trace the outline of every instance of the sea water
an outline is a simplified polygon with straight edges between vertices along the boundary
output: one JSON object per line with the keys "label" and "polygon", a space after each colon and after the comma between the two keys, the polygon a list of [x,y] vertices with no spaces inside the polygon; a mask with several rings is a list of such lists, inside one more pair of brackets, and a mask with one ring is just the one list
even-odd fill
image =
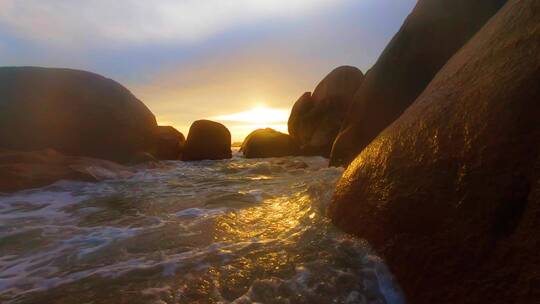
{"label": "sea water", "polygon": [[367,242],[339,232],[324,215],[342,169],[329,167],[326,159],[318,157],[294,157],[247,160],[236,153],[232,160],[191,162],[164,162],[155,168],[141,168],[133,177],[92,183],[62,181],[46,187],[9,194],[0,194],[0,303],[9,303],[295,303],[403,303],[398,287],[382,261],[372,253]]}

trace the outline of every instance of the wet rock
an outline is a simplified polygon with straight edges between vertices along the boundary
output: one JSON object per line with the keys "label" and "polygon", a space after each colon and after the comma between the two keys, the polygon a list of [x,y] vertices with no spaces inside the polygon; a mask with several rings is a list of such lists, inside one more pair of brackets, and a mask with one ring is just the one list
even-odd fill
{"label": "wet rock", "polygon": [[537,303],[540,298],[538,275],[540,271],[540,149],[540,11],[540,2],[536,0],[512,0],[461,50],[449,61],[413,105],[395,122],[378,136],[349,166],[337,186],[335,195],[328,212],[334,223],[343,229],[365,239],[383,256],[402,287],[410,303]]}
{"label": "wet rock", "polygon": [[33,188],[42,187],[60,180],[95,181],[114,178],[125,178],[131,176],[133,173],[131,169],[110,161],[84,157],[79,157],[67,156],[51,149],[28,152],[21,152],[4,150],[0,151],[0,192],[10,192]]}
{"label": "wet rock", "polygon": [[266,128],[264,129],[259,129],[252,132],[247,136],[242,145],[241,150],[245,158],[256,158],[281,157],[295,155],[298,153],[298,147],[290,135],[282,133],[270,128]]}
{"label": "wet rock", "polygon": [[29,151],[50,148],[69,155],[86,156],[124,162],[128,162],[135,153],[150,150],[154,144],[157,125],[154,116],[143,103],[124,87],[113,80],[88,72],[75,70],[32,67],[0,67],[0,146],[9,150]]}
{"label": "wet rock", "polygon": [[402,114],[422,92],[436,74],[453,54],[461,48],[506,1],[502,0],[420,0],[399,31],[386,48],[374,66],[367,74],[356,94],[349,112],[334,143],[331,154],[331,165],[347,165],[383,130]]}
{"label": "wet rock", "polygon": [[329,156],[332,145],[337,135],[344,118],[352,100],[354,94],[362,82],[364,77],[363,73],[359,69],[349,66],[342,66],[335,69],[319,83],[312,95],[308,92],[304,93],[298,100],[293,107],[288,123],[289,134],[295,139],[300,146],[303,155],[314,155]]}
{"label": "wet rock", "polygon": [[157,135],[156,152],[154,153],[155,157],[161,160],[177,160],[181,158],[181,154],[185,143],[185,138],[183,134],[171,126],[159,126]]}
{"label": "wet rock", "polygon": [[198,120],[193,123],[190,128],[182,156],[182,160],[188,161],[205,160],[213,160],[228,159],[232,157],[231,144],[231,135],[228,129],[223,125],[217,122],[206,120]]}

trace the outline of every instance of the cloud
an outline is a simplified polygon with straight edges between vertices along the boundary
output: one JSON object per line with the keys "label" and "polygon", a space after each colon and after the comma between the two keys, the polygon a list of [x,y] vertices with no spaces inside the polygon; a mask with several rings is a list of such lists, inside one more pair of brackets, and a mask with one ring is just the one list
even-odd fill
{"label": "cloud", "polygon": [[[357,66],[364,71],[371,66],[387,42],[398,29],[402,19],[414,4],[414,0],[393,0],[389,3],[381,4],[375,0],[351,4],[325,11],[322,16],[314,16],[304,19],[299,25],[287,26],[273,31],[273,34],[257,39],[234,41],[234,48],[224,48],[223,41],[213,44],[189,60],[166,65],[150,73],[143,73],[145,79],[134,79],[125,83],[156,115],[159,121],[164,124],[172,124],[183,132],[187,131],[194,120],[204,118],[211,119],[222,118],[232,113],[244,112],[260,106],[264,106],[276,109],[290,109],[294,103],[304,92],[313,90],[319,81],[334,68],[344,64]],[[238,117],[226,117],[224,124],[230,128],[234,138],[243,137],[249,128],[239,126],[248,124],[253,131],[252,122],[238,121]],[[399,3],[403,6],[410,6],[400,10],[401,14],[394,18],[389,18],[393,13],[390,5]],[[286,130],[286,124],[275,123],[280,125],[279,130]],[[376,35],[372,33],[373,27],[377,28]]]}
{"label": "cloud", "polygon": [[105,41],[111,44],[174,43],[184,44],[198,42],[218,34],[231,28],[263,20],[276,22],[283,18],[294,18],[346,0],[162,0],[150,1],[128,0],[88,0],[84,1],[52,0],[47,1],[39,0],[1,0],[0,5],[0,26],[10,34],[30,40],[36,40],[62,46],[86,45]]}
{"label": "cloud", "polygon": [[[416,0],[176,0],[107,0],[0,0],[0,65],[36,65],[70,67],[93,71],[116,80],[125,85],[151,109],[161,124],[172,124],[185,133],[193,120],[247,111],[261,105],[277,109],[289,109],[302,93],[312,90],[321,79],[335,67],[344,64],[357,66],[366,72],[415,4]],[[250,122],[224,121],[237,140],[256,127],[265,127]],[[285,122],[274,122],[271,127],[286,131]]]}
{"label": "cloud", "polygon": [[234,53],[220,54],[184,65],[171,67],[149,76],[149,79],[143,82],[126,83],[127,87],[149,107],[162,124],[171,124],[186,133],[191,123],[197,119],[220,119],[230,128],[234,138],[243,138],[247,129],[241,129],[239,125],[253,124],[237,117],[222,117],[234,113],[242,112],[262,106],[279,110],[270,114],[279,116],[278,122],[271,120],[270,125],[286,121],[288,110],[302,93],[313,88],[325,73],[327,69],[310,63],[295,57],[288,58],[289,53],[281,54],[275,50],[261,46],[254,49],[247,48]]}

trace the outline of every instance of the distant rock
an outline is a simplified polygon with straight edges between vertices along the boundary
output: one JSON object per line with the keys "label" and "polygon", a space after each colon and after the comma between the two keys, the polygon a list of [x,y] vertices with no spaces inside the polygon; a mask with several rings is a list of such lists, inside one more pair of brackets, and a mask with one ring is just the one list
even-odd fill
{"label": "distant rock", "polygon": [[186,161],[207,160],[213,160],[228,159],[232,157],[231,146],[231,135],[228,129],[223,125],[217,122],[206,120],[198,120],[191,125],[182,155],[182,160]]}
{"label": "distant rock", "polygon": [[117,82],[89,72],[75,70],[33,67],[0,67],[0,147],[13,150],[30,151],[48,148],[52,148],[68,155],[86,156],[124,162],[128,162],[137,152],[150,150],[154,145],[157,126],[156,119],[146,106],[124,87]]}
{"label": "distant rock", "polygon": [[540,298],[540,165],[540,0],[511,0],[473,39],[450,60],[411,107],[376,139],[351,163],[338,184],[334,199],[329,209],[329,215],[337,226],[368,241],[385,260],[406,294],[408,303],[488,303],[492,304],[515,303],[538,303]]}
{"label": "distant rock", "polygon": [[155,157],[161,160],[177,160],[181,158],[181,154],[185,143],[185,138],[183,134],[171,126],[159,126],[157,134],[156,152],[154,153]]}
{"label": "distant rock", "polygon": [[48,185],[61,180],[92,181],[97,181],[114,178],[125,178],[131,176],[134,172],[130,169],[121,165],[105,160],[83,157],[78,157],[66,156],[50,149],[30,152],[22,152],[3,150],[0,151],[0,192],[12,192],[27,189],[41,187]]}
{"label": "distant rock", "polygon": [[383,130],[399,117],[408,106],[412,104],[451,56],[463,46],[507,0],[420,0],[399,31],[386,48],[363,82],[355,95],[353,104],[334,143],[331,154],[331,165],[347,165],[361,151]]}
{"label": "distant rock", "polygon": [[288,123],[289,134],[297,141],[301,148],[301,153],[307,155],[314,155],[329,156],[333,142],[339,131],[340,127],[351,104],[354,94],[364,79],[364,75],[359,69],[349,66],[342,66],[335,69],[320,82],[312,95],[308,92],[304,93],[294,105]]}
{"label": "distant rock", "polygon": [[241,151],[246,158],[256,158],[279,157],[289,156],[298,154],[298,146],[289,134],[282,133],[270,128],[266,128],[264,129],[259,129],[252,132],[247,136],[242,145]]}

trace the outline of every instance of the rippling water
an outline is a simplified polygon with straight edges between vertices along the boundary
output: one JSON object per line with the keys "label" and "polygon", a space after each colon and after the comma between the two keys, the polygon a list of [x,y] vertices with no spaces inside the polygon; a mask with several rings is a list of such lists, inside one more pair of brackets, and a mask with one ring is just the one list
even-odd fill
{"label": "rippling water", "polygon": [[260,160],[248,160],[235,156],[231,161],[167,162],[157,168],[140,170],[133,178],[96,183],[60,182],[45,188],[0,196],[0,302],[15,303],[318,303],[402,303],[401,297],[384,264],[370,252],[368,245],[335,229],[323,214],[342,169],[327,168],[327,160],[315,157],[296,157]]}

